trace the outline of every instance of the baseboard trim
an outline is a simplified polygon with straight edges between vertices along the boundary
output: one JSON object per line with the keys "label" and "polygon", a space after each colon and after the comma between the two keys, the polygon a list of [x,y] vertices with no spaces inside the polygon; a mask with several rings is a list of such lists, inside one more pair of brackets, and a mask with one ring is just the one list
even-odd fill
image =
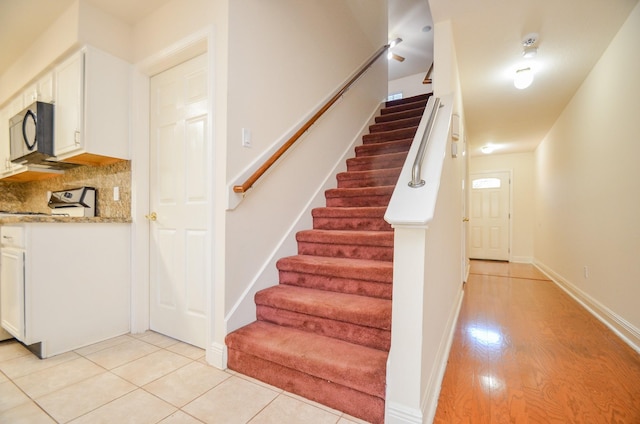
{"label": "baseboard trim", "polygon": [[542,262],[535,260],[533,264],[553,282],[581,305],[596,318],[604,324],[610,329],[626,343],[637,352],[640,353],[640,330],[580,289],[556,272]]}
{"label": "baseboard trim", "polygon": [[401,404],[394,402],[387,402],[386,407],[386,414],[385,423],[390,424],[423,424],[423,415],[422,411],[416,408],[409,408]]}
{"label": "baseboard trim", "polygon": [[210,349],[207,349],[206,354],[206,359],[209,364],[216,368],[223,370],[227,369],[227,348],[225,344],[221,344],[213,342],[210,346]]}

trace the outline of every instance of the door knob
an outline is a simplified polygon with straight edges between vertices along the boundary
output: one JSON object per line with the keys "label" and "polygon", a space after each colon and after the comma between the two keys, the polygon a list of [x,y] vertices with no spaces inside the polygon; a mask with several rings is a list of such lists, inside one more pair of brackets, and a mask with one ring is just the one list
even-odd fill
{"label": "door knob", "polygon": [[145,215],[145,218],[151,221],[155,221],[157,220],[157,216],[156,212],[152,212],[149,214]]}
{"label": "door knob", "polygon": [[469,220],[469,218],[468,217],[464,217],[463,220],[463,222],[468,222]]}

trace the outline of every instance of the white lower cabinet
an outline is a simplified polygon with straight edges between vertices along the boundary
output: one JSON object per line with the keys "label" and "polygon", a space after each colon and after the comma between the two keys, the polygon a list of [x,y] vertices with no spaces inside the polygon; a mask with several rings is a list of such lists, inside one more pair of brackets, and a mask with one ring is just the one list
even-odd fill
{"label": "white lower cabinet", "polygon": [[130,226],[125,224],[63,223],[29,223],[0,227],[0,235],[2,242],[0,253],[0,325],[25,345],[31,345],[34,352],[44,358],[65,352],[129,332],[130,314]]}

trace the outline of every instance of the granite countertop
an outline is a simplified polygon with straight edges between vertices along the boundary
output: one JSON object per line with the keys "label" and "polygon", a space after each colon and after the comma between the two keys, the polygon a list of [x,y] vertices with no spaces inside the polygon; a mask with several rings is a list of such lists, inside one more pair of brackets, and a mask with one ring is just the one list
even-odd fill
{"label": "granite countertop", "polygon": [[34,223],[131,223],[133,219],[129,218],[92,217],[72,217],[64,216],[42,215],[27,215],[23,216],[0,216],[0,225],[9,224]]}

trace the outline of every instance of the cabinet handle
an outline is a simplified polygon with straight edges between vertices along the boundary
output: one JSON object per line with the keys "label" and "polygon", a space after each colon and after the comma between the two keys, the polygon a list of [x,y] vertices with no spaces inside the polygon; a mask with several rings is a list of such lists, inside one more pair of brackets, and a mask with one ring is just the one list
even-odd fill
{"label": "cabinet handle", "polygon": [[2,238],[8,241],[13,241],[13,237],[11,236],[4,235],[3,237],[2,235]]}

